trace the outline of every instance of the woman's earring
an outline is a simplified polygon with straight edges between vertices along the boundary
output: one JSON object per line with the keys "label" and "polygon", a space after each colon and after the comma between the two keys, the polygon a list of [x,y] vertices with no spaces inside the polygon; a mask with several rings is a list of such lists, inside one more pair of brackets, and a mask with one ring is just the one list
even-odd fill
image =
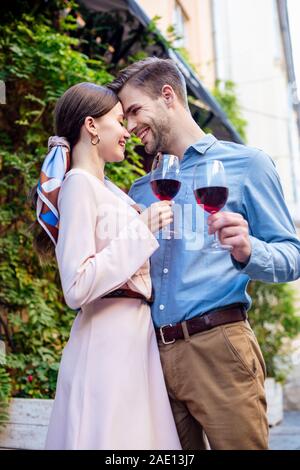
{"label": "woman's earring", "polygon": [[[96,136],[92,136],[91,139],[91,144],[93,145],[97,145],[100,141],[100,139],[98,135],[94,135]],[[97,139],[96,141],[94,140]]]}

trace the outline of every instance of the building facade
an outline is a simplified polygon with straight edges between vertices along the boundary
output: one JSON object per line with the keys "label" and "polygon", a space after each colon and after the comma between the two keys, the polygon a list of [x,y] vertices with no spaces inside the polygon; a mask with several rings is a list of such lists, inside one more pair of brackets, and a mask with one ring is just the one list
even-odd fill
{"label": "building facade", "polygon": [[275,0],[223,0],[212,0],[212,10],[214,27],[216,76],[222,80],[231,80],[235,83],[243,115],[248,123],[247,130],[247,144],[260,148],[267,152],[274,160],[281,179],[286,199],[295,222],[300,226],[300,147],[296,113],[293,107],[293,85],[289,80],[289,52],[284,41],[283,30],[280,20],[279,2]]}
{"label": "building facade", "polygon": [[185,48],[201,80],[209,89],[213,88],[216,78],[222,81],[231,80],[236,84],[236,89],[243,116],[247,122],[247,144],[262,149],[270,155],[275,162],[280,175],[286,199],[294,220],[300,227],[300,144],[297,126],[297,117],[293,108],[293,88],[289,80],[287,51],[284,46],[284,39],[279,13],[279,3],[285,0],[189,0],[162,0],[158,8],[156,3],[151,0],[138,0],[150,18],[158,15],[162,18],[157,22],[160,29],[165,35],[170,25],[174,25],[182,39],[177,45]]}
{"label": "building facade", "polygon": [[158,26],[161,32],[168,37],[167,31],[170,26],[174,26],[177,33],[182,38],[174,43],[178,47],[183,47],[188,53],[189,58],[195,67],[198,75],[201,80],[209,89],[213,88],[216,78],[215,74],[214,55],[213,27],[212,16],[212,5],[211,0],[163,0],[158,4],[152,0],[139,0],[138,2],[151,19],[152,18],[159,15]]}

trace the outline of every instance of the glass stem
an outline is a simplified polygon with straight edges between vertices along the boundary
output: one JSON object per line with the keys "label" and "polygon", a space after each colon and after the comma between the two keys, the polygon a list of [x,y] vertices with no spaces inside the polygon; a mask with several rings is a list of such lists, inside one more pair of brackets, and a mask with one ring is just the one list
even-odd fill
{"label": "glass stem", "polygon": [[219,240],[217,232],[216,231],[213,235],[213,239],[212,246],[214,247],[218,247],[219,245]]}

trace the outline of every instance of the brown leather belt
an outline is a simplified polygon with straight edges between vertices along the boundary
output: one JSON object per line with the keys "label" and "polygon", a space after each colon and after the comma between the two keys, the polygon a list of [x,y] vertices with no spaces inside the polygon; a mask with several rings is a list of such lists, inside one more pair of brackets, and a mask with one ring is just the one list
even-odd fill
{"label": "brown leather belt", "polygon": [[153,302],[153,296],[152,296],[148,299],[142,294],[138,292],[133,291],[129,289],[117,289],[101,297],[104,298],[117,298],[121,297],[132,298],[141,299],[148,303],[148,304],[152,304]]}
{"label": "brown leather belt", "polygon": [[190,336],[197,333],[209,330],[215,327],[229,323],[233,323],[235,322],[247,320],[247,314],[245,306],[242,304],[232,304],[225,307],[207,312],[181,323],[164,325],[159,328],[155,328],[157,339],[165,344],[170,344],[175,342],[176,340],[184,338],[184,329],[183,325],[184,323]]}

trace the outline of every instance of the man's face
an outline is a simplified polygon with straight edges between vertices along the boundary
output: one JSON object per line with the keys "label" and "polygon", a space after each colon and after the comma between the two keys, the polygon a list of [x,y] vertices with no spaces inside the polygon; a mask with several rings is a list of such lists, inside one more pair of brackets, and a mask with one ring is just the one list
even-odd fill
{"label": "man's face", "polygon": [[168,152],[168,139],[170,128],[167,108],[162,97],[154,99],[146,93],[140,88],[127,84],[123,88],[119,94],[119,97],[122,103],[125,117],[128,123],[127,128],[130,133],[133,133],[140,138],[145,147],[145,151],[149,154],[155,154],[160,151],[163,152]]}

